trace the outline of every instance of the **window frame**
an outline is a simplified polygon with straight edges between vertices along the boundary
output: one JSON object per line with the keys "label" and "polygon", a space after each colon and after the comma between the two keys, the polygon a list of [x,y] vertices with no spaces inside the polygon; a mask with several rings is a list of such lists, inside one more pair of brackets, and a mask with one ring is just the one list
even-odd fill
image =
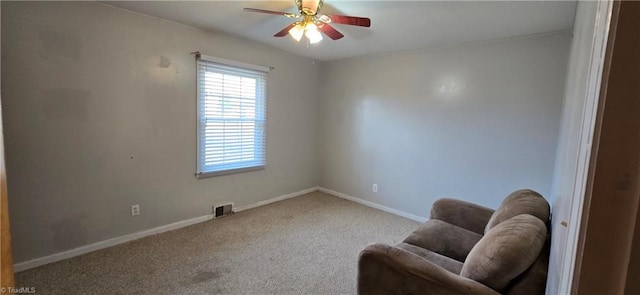
{"label": "window frame", "polygon": [[[196,111],[197,115],[196,126],[197,139],[196,146],[196,171],[195,175],[197,179],[261,170],[266,169],[266,127],[267,117],[266,113],[267,95],[267,74],[272,68],[249,64],[241,62],[203,55],[196,51]],[[203,112],[205,108],[202,104],[206,103],[206,97],[201,91],[205,89],[201,85],[201,76],[200,63],[202,62],[216,64],[225,67],[237,69],[240,72],[253,72],[263,80],[261,92],[258,88],[261,84],[256,82],[256,117],[254,120],[256,128],[255,132],[254,145],[261,144],[262,158],[258,160],[258,164],[249,166],[230,168],[218,170],[206,169],[207,165],[203,163],[202,135],[203,121],[205,118]],[[257,127],[260,121],[262,125],[262,130]],[[258,153],[258,149],[254,147],[254,153]],[[261,131],[262,136],[256,134]],[[262,97],[258,97],[260,93],[262,93]],[[257,118],[261,115],[262,119]],[[241,74],[237,77],[243,77]]]}

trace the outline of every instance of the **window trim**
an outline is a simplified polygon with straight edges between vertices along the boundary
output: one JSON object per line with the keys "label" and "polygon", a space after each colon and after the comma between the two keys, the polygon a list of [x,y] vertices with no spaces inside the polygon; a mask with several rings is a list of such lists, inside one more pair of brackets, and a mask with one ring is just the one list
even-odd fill
{"label": "window trim", "polygon": [[239,168],[224,170],[220,171],[204,172],[196,172],[196,178],[199,179],[207,178],[225,175],[235,174],[254,171],[264,170],[266,166],[266,163],[265,165],[255,166],[251,167]]}
{"label": "window trim", "polygon": [[267,73],[274,68],[250,64],[201,54],[199,52],[195,52],[196,60],[196,117],[196,171],[195,175],[197,179],[207,178],[212,177],[253,171],[264,170],[266,167],[266,103],[267,97],[266,88],[266,79],[264,86],[263,108],[264,110],[264,123],[263,132],[265,133],[263,141],[264,159],[264,164],[255,166],[235,168],[217,171],[200,171],[202,167],[200,162],[201,158],[201,151],[200,147],[201,141],[201,124],[202,116],[200,108],[203,97],[201,93],[199,69],[198,60],[220,64],[226,66],[236,67],[240,69],[245,69]]}
{"label": "window trim", "polygon": [[267,73],[273,68],[268,67],[251,64],[232,60],[226,59],[205,55],[199,54],[196,58],[210,62],[236,67],[253,70],[259,71]]}

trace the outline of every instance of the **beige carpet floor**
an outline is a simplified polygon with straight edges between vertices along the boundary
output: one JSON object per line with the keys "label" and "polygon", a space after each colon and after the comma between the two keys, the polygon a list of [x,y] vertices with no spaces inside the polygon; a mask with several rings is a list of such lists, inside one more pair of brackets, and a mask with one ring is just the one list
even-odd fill
{"label": "beige carpet floor", "polygon": [[22,272],[16,274],[17,286],[36,287],[36,294],[355,294],[358,252],[369,242],[398,243],[419,225],[415,222],[320,192],[315,192],[306,195],[241,212],[225,217],[134,241]]}

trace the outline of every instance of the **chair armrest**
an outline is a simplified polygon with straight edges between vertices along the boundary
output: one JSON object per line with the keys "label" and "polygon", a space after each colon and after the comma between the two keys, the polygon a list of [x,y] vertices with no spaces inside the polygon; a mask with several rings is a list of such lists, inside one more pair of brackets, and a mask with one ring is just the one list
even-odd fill
{"label": "chair armrest", "polygon": [[430,214],[430,219],[437,219],[466,229],[479,234],[484,235],[484,230],[494,211],[495,210],[461,200],[446,198],[436,200],[433,205]]}
{"label": "chair armrest", "polygon": [[383,244],[370,244],[361,251],[358,264],[358,281],[357,288],[358,294],[364,295],[391,294],[424,294],[427,289],[430,294],[479,294],[498,295],[496,291],[476,281],[451,273],[438,265],[408,251],[395,247]]}

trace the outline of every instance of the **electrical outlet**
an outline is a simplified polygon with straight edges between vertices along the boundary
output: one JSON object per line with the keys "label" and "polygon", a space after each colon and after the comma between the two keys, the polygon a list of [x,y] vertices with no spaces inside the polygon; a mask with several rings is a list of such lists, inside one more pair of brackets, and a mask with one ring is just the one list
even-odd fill
{"label": "electrical outlet", "polygon": [[139,205],[132,205],[131,208],[131,216],[136,216],[140,215],[140,209]]}
{"label": "electrical outlet", "polygon": [[372,189],[373,192],[376,193],[378,192],[378,186],[377,184],[373,184]]}

